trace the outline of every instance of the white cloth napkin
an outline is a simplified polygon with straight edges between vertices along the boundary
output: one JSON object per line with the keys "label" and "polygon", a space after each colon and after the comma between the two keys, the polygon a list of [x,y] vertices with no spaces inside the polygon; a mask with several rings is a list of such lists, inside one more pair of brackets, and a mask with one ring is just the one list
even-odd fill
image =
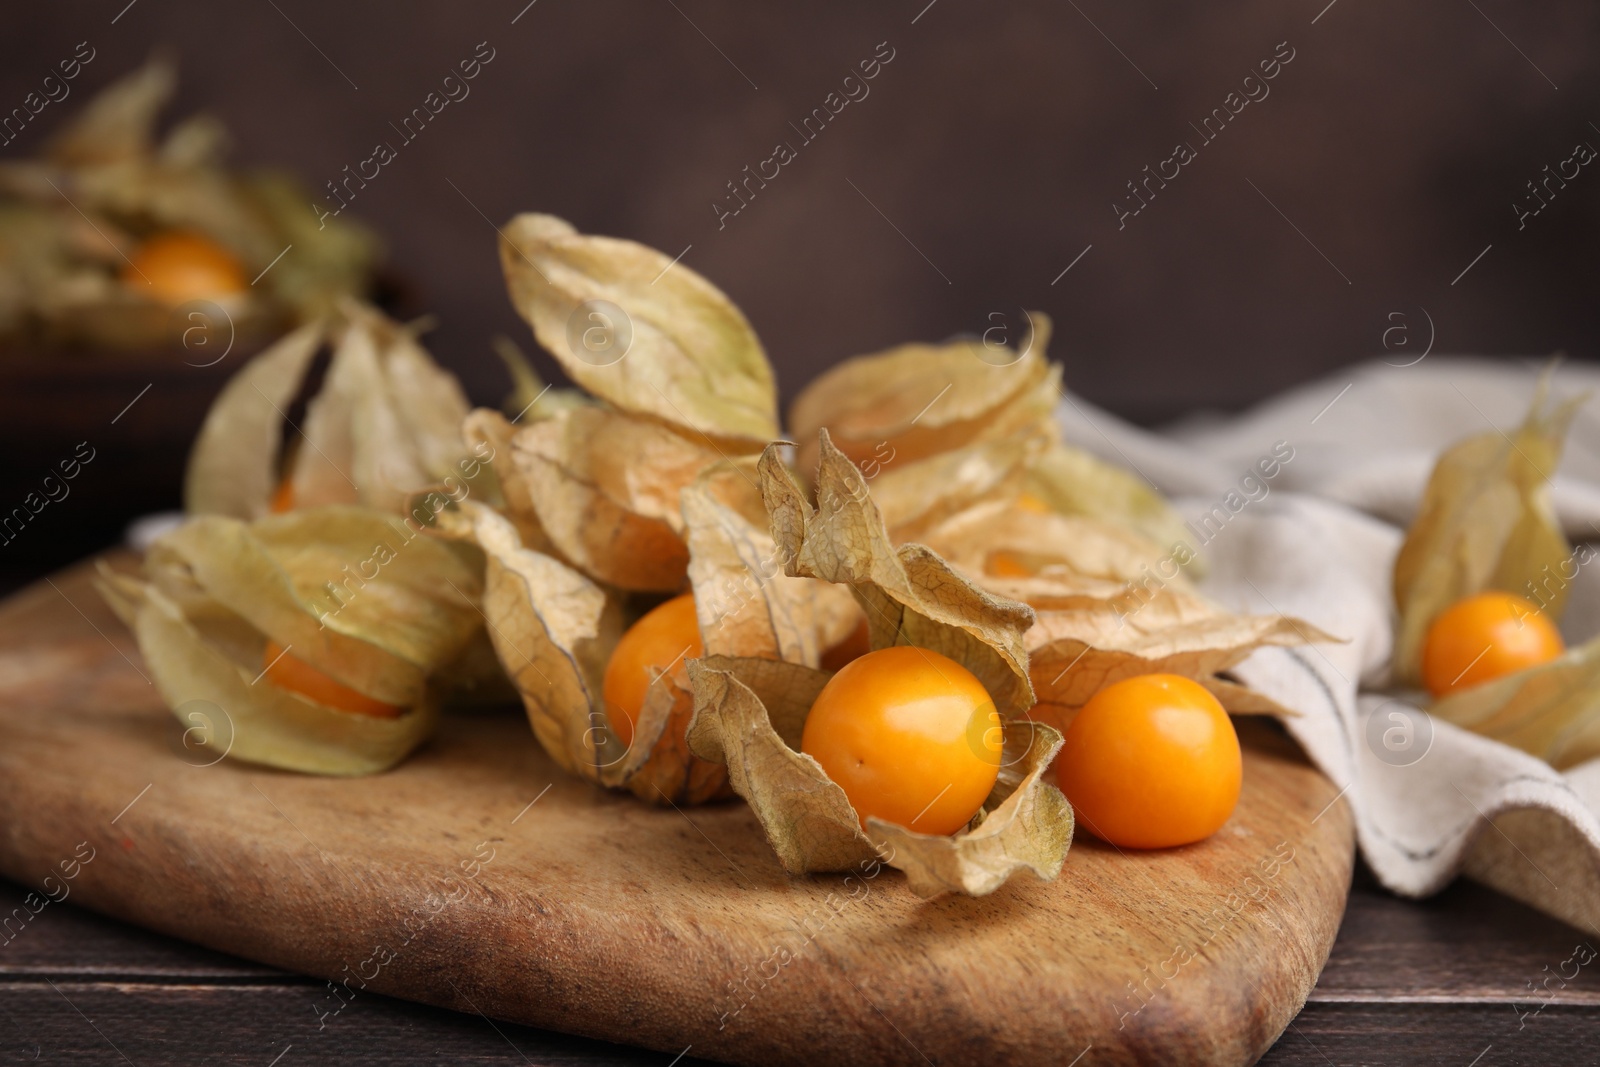
{"label": "white cloth napkin", "polygon": [[[1600,933],[1600,758],[1562,773],[1525,753],[1430,717],[1413,702],[1384,695],[1396,616],[1390,582],[1394,556],[1438,454],[1460,438],[1495,428],[1510,431],[1525,417],[1542,360],[1519,363],[1433,356],[1409,368],[1373,362],[1292,390],[1237,417],[1195,416],[1158,434],[1140,430],[1071,396],[1057,411],[1069,441],[1137,471],[1176,500],[1210,569],[1202,587],[1216,600],[1236,610],[1293,614],[1350,641],[1346,644],[1260,650],[1234,671],[1243,681],[1302,714],[1284,724],[1352,805],[1361,853],[1386,887],[1405,896],[1431,895],[1461,872],[1586,930]],[[1600,404],[1597,399],[1578,412],[1551,496],[1572,540],[1600,540]],[[1600,630],[1600,562],[1576,575],[1562,628],[1570,642],[1585,640]],[[1600,369],[1564,365],[1555,376],[1556,396],[1600,388]]]}

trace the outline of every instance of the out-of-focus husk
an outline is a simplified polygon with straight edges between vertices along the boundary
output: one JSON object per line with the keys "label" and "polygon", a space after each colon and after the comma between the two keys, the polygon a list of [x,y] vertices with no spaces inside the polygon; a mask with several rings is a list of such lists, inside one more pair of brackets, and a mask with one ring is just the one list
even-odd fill
{"label": "out-of-focus husk", "polygon": [[229,381],[208,412],[189,455],[184,494],[186,509],[193,514],[216,514],[250,520],[265,515],[278,481],[279,458],[283,443],[285,415],[325,337],[325,327],[319,322],[299,327],[248,362]]}
{"label": "out-of-focus husk", "polygon": [[[1421,652],[1427,630],[1437,615],[1456,601],[1491,588],[1524,595],[1570,558],[1572,552],[1548,499],[1548,482],[1559,462],[1567,429],[1585,394],[1546,408],[1550,371],[1541,378],[1526,420],[1511,435],[1495,430],[1468,438],[1450,447],[1437,462],[1420,507],[1394,565],[1394,592],[1400,615],[1393,662],[1396,681],[1416,682],[1419,678]],[[1558,582],[1554,588],[1537,587],[1546,611],[1558,618],[1564,606],[1567,585]]]}
{"label": "out-of-focus husk", "polygon": [[[378,773],[395,765],[432,734],[438,719],[438,701],[431,691],[419,695],[418,702],[396,719],[361,715],[320,704],[265,681],[252,682],[251,670],[207,639],[199,625],[156,586],[103,570],[101,584],[118,588],[107,596],[134,634],[160,695],[187,729],[204,728],[203,750],[249,762],[308,773],[348,776]],[[189,716],[197,707],[205,710],[197,719]]]}
{"label": "out-of-focus husk", "polygon": [[313,196],[286,174],[233,172],[224,167],[227,133],[216,119],[200,114],[176,124],[164,139],[158,136],[158,119],[177,82],[173,64],[159,56],[91,97],[45,145],[41,157],[0,164],[0,332],[27,332],[45,344],[85,343],[121,349],[174,344],[195,322],[150,297],[142,283],[121,278],[140,240],[160,232],[187,231],[203,234],[233,254],[252,283],[246,290],[209,301],[212,335],[253,340],[331,312],[340,299],[365,294],[380,250],[371,232],[330,212],[307,210]]}
{"label": "out-of-focus husk", "polygon": [[[340,311],[341,322],[314,323],[293,332],[246,364],[213,404],[191,453],[185,488],[187,510],[249,519],[267,514],[280,481],[287,478],[295,508],[354,502],[400,515],[417,491],[443,483],[456,496],[475,491],[495,496],[499,492],[485,462],[493,452],[470,452],[461,435],[469,405],[456,379],[433,362],[411,331],[370,308],[347,302]],[[338,339],[322,388],[309,404],[301,438],[281,476],[286,414],[322,344]]]}
{"label": "out-of-focus husk", "polygon": [[[1167,552],[1190,539],[1183,520],[1164,497],[1135,474],[1108,463],[1083,450],[1057,442],[1029,462],[1023,489],[1061,514],[1082,516],[1131,530]],[[1185,570],[1197,574],[1201,572],[1199,557],[1191,554]]]}
{"label": "out-of-focus husk", "polygon": [[888,465],[868,484],[893,542],[928,541],[931,532],[943,523],[984,503],[1014,499],[1022,491],[1028,463],[1048,446],[1048,436],[1032,429],[999,440],[983,441],[908,463]]}
{"label": "out-of-focus husk", "polygon": [[1430,714],[1527,752],[1563,771],[1600,755],[1600,637],[1569,650],[1557,659],[1456,693],[1433,704]]}

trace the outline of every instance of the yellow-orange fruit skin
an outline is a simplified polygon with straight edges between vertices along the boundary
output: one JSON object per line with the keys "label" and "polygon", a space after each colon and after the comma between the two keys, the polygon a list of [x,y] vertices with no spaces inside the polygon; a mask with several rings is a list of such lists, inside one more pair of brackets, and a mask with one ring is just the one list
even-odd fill
{"label": "yellow-orange fruit skin", "polygon": [[806,720],[801,746],[844,791],[864,825],[869,815],[927,834],[951,834],[963,828],[982,805],[997,780],[1002,748],[1001,720],[986,689],[965,667],[935,651],[900,645],[868,653],[843,666],[820,692]]}
{"label": "yellow-orange fruit skin", "polygon": [[1236,806],[1242,784],[1242,757],[1235,729],[1217,699],[1200,684],[1176,674],[1152,674],[1132,677],[1105,687],[1080,709],[1065,732],[1063,746],[1056,763],[1057,782],[1075,809],[1079,827],[1121,848],[1158,849],[1194,843],[1212,835],[1226,823]]}

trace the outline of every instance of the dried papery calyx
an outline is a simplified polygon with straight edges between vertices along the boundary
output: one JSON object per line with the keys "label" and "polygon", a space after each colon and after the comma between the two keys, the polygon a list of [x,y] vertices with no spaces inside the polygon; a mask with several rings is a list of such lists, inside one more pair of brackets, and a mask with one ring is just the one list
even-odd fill
{"label": "dried papery calyx", "polygon": [[1047,425],[1060,395],[1060,369],[1045,359],[1051,321],[1041,312],[1029,313],[1030,328],[1014,349],[995,338],[958,339],[941,344],[910,344],[844,361],[813,381],[790,406],[789,428],[800,443],[796,468],[807,473],[818,463],[818,431],[826,427],[835,446],[864,470],[887,469],[981,441],[997,441],[1033,425]]}
{"label": "dried papery calyx", "polygon": [[[469,500],[459,510],[488,559],[484,605],[498,657],[520,693],[539,745],[563,768],[603,786],[627,788],[650,803],[698,804],[729,796],[725,768],[695,757],[686,746],[685,730],[694,705],[681,664],[661,671],[648,687],[636,720],[621,730],[604,698],[604,678],[632,613],[621,595],[553,556],[524,545],[511,519]],[[815,665],[819,652],[845,624],[838,590],[823,583],[788,577],[774,571],[771,537],[749,522],[714,468],[683,490],[682,508],[690,558],[687,566],[703,647],[711,652]]]}
{"label": "dried papery calyx", "polygon": [[1037,617],[1026,638],[1030,674],[1038,702],[1031,715],[1062,727],[1076,710],[1104,686],[1137,674],[1172,673],[1190,677],[1211,690],[1230,712],[1292,715],[1290,710],[1221,676],[1260,647],[1300,645],[1339,640],[1304,621],[1279,615],[1245,616],[1224,610],[1202,595],[1184,572],[1194,553],[1183,541],[1166,553],[1140,532],[1113,521],[1056,513],[1018,499],[981,503],[947,519],[927,533],[927,542],[977,583],[996,594],[1029,603]]}
{"label": "dried papery calyx", "polygon": [[1053,602],[1040,597],[1036,624],[1028,636],[1031,672],[1039,702],[1033,717],[1059,725],[1105,686],[1135,675],[1162,673],[1190,677],[1211,691],[1229,712],[1241,714],[1264,713],[1288,718],[1295,712],[1222,676],[1258,649],[1342,641],[1301,620],[1281,615],[1238,615],[1222,610],[1196,594],[1167,589],[1147,600],[1125,595],[1114,599],[1068,598]]}
{"label": "dried papery calyx", "polygon": [[1004,756],[995,787],[967,826],[953,835],[923,834],[868,815],[865,826],[840,785],[831,780],[817,760],[799,750],[807,715],[830,675],[804,664],[713,655],[689,665],[696,706],[688,743],[699,756],[727,764],[731,786],[751,805],[784,867],[794,873],[844,870],[876,855],[907,874],[909,887],[924,897],[950,892],[979,895],[992,892],[1021,869],[1048,880],[1058,873],[1071,842],[1071,807],[1043,774],[1061,741],[1055,730],[1022,717],[1033,702],[1022,637],[1033,620],[1030,608],[983,592],[922,545],[893,545],[860,471],[822,433],[816,506],[812,505],[771,445],[760,460],[761,485],[777,550],[789,577],[822,580],[850,590],[866,613],[874,649],[909,645],[946,655],[979,679],[1003,718]]}
{"label": "dried papery calyx", "polygon": [[1058,875],[1072,840],[1073,820],[1070,805],[1044,775],[1062,741],[1050,726],[1014,720],[1004,724],[1005,757],[997,784],[968,827],[953,835],[924,834],[869,816],[865,829],[846,795],[814,758],[798,750],[806,711],[827,680],[827,673],[771,661],[711,657],[689,664],[696,704],[689,735],[690,748],[702,757],[726,763],[733,789],[750,804],[784,868],[793,874],[848,870],[875,856],[906,873],[911,889],[924,898],[949,893],[986,896],[1024,868],[1045,881]]}
{"label": "dried papery calyx", "polygon": [[787,573],[850,586],[867,615],[873,649],[904,643],[938,651],[971,670],[992,696],[1002,716],[1019,715],[1033,703],[1023,636],[1034,619],[1027,605],[999,598],[976,586],[925,545],[894,545],[860,470],[836,447],[827,431],[821,431],[816,508],[781,460],[777,445],[768,447],[760,463],[761,485],[775,540]]}
{"label": "dried papery calyx", "polygon": [[[176,67],[159,55],[70,109],[71,114],[33,158],[11,157],[0,165],[0,331],[42,342],[128,350],[183,347],[180,358],[194,366],[212,366],[237,344],[251,344],[328,313],[341,298],[363,294],[371,287],[380,246],[373,234],[336,210],[308,210],[314,196],[284,172],[237,170],[227,165],[228,131],[213,115],[193,114],[162,132],[160,118],[177,85]],[[96,55],[85,41],[76,55],[86,63]]]}
{"label": "dried papery calyx", "polygon": [[[1137,475],[1080,449],[1057,441],[1028,464],[1023,491],[1059,514],[1084,517],[1111,524],[1138,535],[1169,553],[1187,542],[1190,536],[1183,518],[1163,496]],[[1198,576],[1204,572],[1200,557],[1191,554],[1182,565],[1186,572]]]}
{"label": "dried papery calyx", "polygon": [[1466,597],[1492,588],[1521,595],[1534,590],[1552,618],[1560,618],[1568,583],[1547,581],[1572,559],[1572,551],[1549,502],[1548,482],[1560,461],[1566,431],[1587,393],[1547,407],[1551,368],[1540,379],[1524,423],[1509,435],[1496,429],[1460,441],[1445,452],[1435,466],[1420,507],[1395,562],[1393,580],[1400,617],[1393,663],[1397,681],[1418,681],[1422,648],[1430,624],[1447,607]]}
{"label": "dried papery calyx", "polygon": [[197,516],[151,545],[141,577],[102,570],[101,591],[133,631],[161,695],[181,720],[196,700],[221,710],[231,730],[228,755],[247,761],[322,774],[365,774],[389,768],[431,733],[442,694],[438,675],[457,661],[480,629],[481,560],[475,547],[442,541],[395,517],[360,507],[338,505],[247,522],[222,516]]}
{"label": "dried papery calyx", "polygon": [[1563,771],[1600,755],[1600,637],[1571,649],[1554,660],[1469,688],[1434,703],[1428,713],[1527,752]]}
{"label": "dried papery calyx", "polygon": [[[476,411],[466,423],[470,440],[496,444],[496,465],[508,511],[528,546],[550,553],[598,582],[636,593],[676,592],[685,584],[689,553],[678,494],[710,467],[746,457],[777,435],[775,389],[771,369],[751,326],[724,293],[683,264],[635,242],[581,234],[562,219],[526,213],[513,219],[502,232],[501,259],[512,303],[569,376],[599,402],[582,404],[577,396],[537,409],[517,428],[500,416]],[[503,355],[522,378],[517,355]]]}
{"label": "dried papery calyx", "polygon": [[[272,512],[334,504],[361,504],[400,515],[416,491],[442,485],[456,498],[471,492],[497,497],[488,451],[469,449],[460,432],[469,407],[457,379],[434,362],[410,330],[370,308],[347,301],[337,320],[320,321],[297,329],[244,365],[214,402],[191,452],[184,493],[189,512],[252,519]],[[285,456],[286,413],[301,390],[319,350],[329,342],[334,348],[322,386],[309,402],[301,436]]]}
{"label": "dried papery calyx", "polygon": [[620,411],[661,421],[685,433],[703,435],[735,447],[758,448],[777,436],[775,383],[763,349],[745,317],[725,294],[692,269],[656,250],[628,240],[579,233],[570,224],[554,216],[528,213],[516,216],[502,228],[501,261],[512,303],[573,381]]}
{"label": "dried papery calyx", "polygon": [[512,476],[506,481],[507,493],[525,491],[538,525],[560,557],[594,579],[626,590],[669,593],[683,587],[689,558],[677,494],[703,470],[721,460],[721,453],[658,424],[597,406],[561,412],[516,432],[511,438]]}

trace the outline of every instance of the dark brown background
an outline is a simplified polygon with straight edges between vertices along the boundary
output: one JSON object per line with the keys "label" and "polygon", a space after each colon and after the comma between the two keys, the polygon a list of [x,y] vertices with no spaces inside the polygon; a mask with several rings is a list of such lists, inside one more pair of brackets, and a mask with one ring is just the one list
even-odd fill
{"label": "dark brown background", "polygon": [[[1511,206],[1529,181],[1584,139],[1600,147],[1600,8],[1588,0],[1517,6],[1507,0],[1437,0],[1400,6],[1352,0],[1239,0],[1183,5],[1094,1],[997,5],[955,0],[764,5],[705,0],[508,0],[467,4],[247,0],[235,3],[99,0],[90,4],[12,5],[0,37],[0,108],[8,110],[84,39],[98,51],[64,104],[50,106],[0,158],[31,154],[74,105],[163,45],[182,61],[181,114],[207,107],[232,128],[239,162],[286,164],[316,188],[362,158],[481,41],[496,50],[493,63],[364,189],[350,211],[382,231],[421,308],[440,317],[429,343],[481,402],[498,402],[508,384],[487,343],[499,331],[532,345],[503,295],[491,225],[525,209],[559,213],[586,231],[627,236],[666,250],[718,283],[745,309],[769,348],[786,398],[824,367],[851,354],[1019,321],[1022,306],[1050,312],[1070,387],[1111,410],[1150,424],[1198,407],[1235,408],[1339,365],[1380,353],[1392,311],[1408,315],[1412,354],[1425,342],[1422,308],[1437,327],[1434,351],[1599,356],[1600,174],[1586,169],[1521,233]],[[1196,123],[1284,40],[1295,60],[1121,232],[1111,206],[1145,164],[1156,165]],[[766,156],[882,40],[895,60],[723,231],[711,206],[742,168]],[[144,417],[181,440],[193,417],[152,406]],[[113,450],[139,448],[138,419],[126,438],[106,437]],[[140,383],[104,400],[108,417]],[[1489,244],[1494,246],[1455,286],[1450,283]]]}

